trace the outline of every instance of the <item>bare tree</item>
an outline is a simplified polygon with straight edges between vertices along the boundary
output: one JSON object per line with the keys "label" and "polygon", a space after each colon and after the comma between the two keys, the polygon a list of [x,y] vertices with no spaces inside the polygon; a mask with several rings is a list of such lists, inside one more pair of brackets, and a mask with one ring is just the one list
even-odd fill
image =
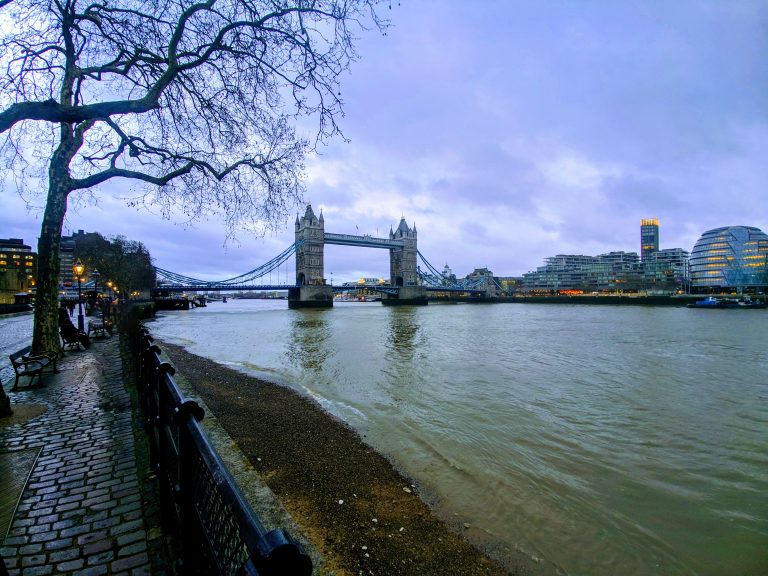
{"label": "bare tree", "polygon": [[[179,208],[187,218],[198,218],[212,211],[222,215],[230,232],[280,223],[301,198],[305,154],[312,145],[340,133],[336,119],[343,113],[338,79],[356,57],[353,44],[355,34],[370,27],[384,32],[388,24],[378,16],[376,0],[97,0],[0,0],[0,149],[19,186],[48,188],[38,248],[38,287],[33,346],[35,350],[59,348],[56,314],[59,268],[59,242],[70,194],[87,192],[118,177],[146,185],[134,202],[159,207],[166,217]],[[296,133],[294,123],[305,115],[317,121],[310,141]]]}

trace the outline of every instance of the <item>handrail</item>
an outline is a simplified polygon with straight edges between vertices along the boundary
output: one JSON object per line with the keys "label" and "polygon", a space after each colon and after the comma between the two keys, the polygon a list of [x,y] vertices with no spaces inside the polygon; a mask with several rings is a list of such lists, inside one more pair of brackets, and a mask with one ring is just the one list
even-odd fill
{"label": "handrail", "polygon": [[247,501],[199,423],[204,417],[204,410],[194,401],[185,396],[173,378],[175,370],[162,356],[148,329],[137,321],[132,339],[136,364],[136,381],[150,445],[150,464],[160,483],[160,503],[164,529],[170,531],[181,543],[182,574],[202,574],[270,576],[286,575],[309,576],[312,572],[312,561],[295,540],[281,527],[268,532]]}

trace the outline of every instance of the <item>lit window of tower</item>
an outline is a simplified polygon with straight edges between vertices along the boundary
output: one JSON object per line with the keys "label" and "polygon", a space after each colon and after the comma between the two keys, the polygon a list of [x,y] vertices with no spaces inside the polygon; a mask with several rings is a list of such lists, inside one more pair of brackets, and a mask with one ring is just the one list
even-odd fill
{"label": "lit window of tower", "polygon": [[645,260],[648,255],[659,251],[659,223],[658,219],[655,218],[651,219],[641,219],[641,260]]}

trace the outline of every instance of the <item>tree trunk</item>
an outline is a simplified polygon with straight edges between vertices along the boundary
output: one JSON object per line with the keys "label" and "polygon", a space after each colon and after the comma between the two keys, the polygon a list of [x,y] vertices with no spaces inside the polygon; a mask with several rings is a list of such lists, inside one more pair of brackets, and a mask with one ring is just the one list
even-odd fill
{"label": "tree trunk", "polygon": [[49,191],[38,246],[38,277],[33,336],[33,352],[52,351],[62,353],[58,323],[58,292],[60,280],[60,242],[67,201],[67,190],[57,179],[51,178],[49,182]]}

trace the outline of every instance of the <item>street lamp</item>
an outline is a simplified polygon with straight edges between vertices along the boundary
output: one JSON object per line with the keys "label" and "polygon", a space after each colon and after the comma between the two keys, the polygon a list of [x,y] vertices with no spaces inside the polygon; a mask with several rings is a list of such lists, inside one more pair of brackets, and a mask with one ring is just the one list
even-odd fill
{"label": "street lamp", "polygon": [[73,271],[77,277],[78,283],[78,331],[84,331],[84,320],[82,308],[81,281],[81,277],[85,270],[85,267],[80,260],[79,258],[73,267]]}

